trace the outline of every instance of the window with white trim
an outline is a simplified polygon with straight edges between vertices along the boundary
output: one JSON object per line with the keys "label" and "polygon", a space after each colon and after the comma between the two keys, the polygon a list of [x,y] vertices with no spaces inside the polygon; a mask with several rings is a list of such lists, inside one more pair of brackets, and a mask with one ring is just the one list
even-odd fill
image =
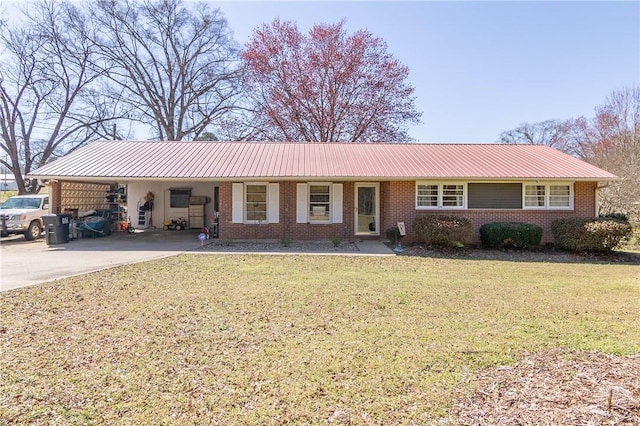
{"label": "window with white trim", "polygon": [[573,186],[570,184],[537,184],[523,184],[524,188],[523,193],[523,209],[569,209],[573,208]]}
{"label": "window with white trim", "polygon": [[438,207],[438,185],[432,185],[418,184],[417,189],[417,200],[416,204],[418,208]]}
{"label": "window with white trim", "polygon": [[549,208],[570,208],[572,203],[571,202],[572,197],[571,196],[571,185],[549,185]]}
{"label": "window with white trim", "polygon": [[309,217],[308,215],[309,222],[320,222],[329,223],[331,216],[331,184],[309,184]]}
{"label": "window with white trim", "polygon": [[247,222],[267,222],[267,184],[245,184],[245,216],[244,220]]}
{"label": "window with white trim", "polygon": [[443,208],[448,209],[461,209],[465,208],[465,199],[466,185],[457,183],[442,183],[416,182],[416,209],[422,210]]}
{"label": "window with white trim", "polygon": [[524,208],[545,208],[546,192],[546,185],[525,185],[524,196]]}
{"label": "window with white trim", "polygon": [[343,223],[343,183],[319,182],[309,182],[296,184],[296,223],[318,224]]}

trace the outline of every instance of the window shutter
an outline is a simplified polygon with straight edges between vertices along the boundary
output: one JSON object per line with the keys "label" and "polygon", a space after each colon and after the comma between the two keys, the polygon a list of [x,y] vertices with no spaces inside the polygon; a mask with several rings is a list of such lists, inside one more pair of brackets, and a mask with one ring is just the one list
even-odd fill
{"label": "window shutter", "polygon": [[296,218],[297,223],[308,223],[308,201],[307,184],[297,184],[296,209]]}
{"label": "window shutter", "polygon": [[279,223],[279,183],[268,183],[268,204],[267,219],[269,223]]}
{"label": "window shutter", "polygon": [[332,214],[332,223],[343,223],[343,184],[332,184],[332,204],[331,208]]}
{"label": "window shutter", "polygon": [[241,183],[232,183],[232,223],[243,223],[244,192],[244,185]]}

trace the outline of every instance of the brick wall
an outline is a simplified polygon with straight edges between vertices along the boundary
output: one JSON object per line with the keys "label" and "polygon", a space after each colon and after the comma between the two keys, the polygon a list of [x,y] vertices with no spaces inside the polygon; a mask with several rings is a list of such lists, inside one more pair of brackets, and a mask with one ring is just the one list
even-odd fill
{"label": "brick wall", "polygon": [[60,214],[62,211],[62,186],[61,182],[57,181],[50,181],[48,189],[49,191],[49,207],[50,213],[55,214]]}
{"label": "brick wall", "polygon": [[353,239],[354,219],[354,199],[354,185],[350,182],[343,182],[343,224],[318,224],[296,223],[296,198],[297,184],[306,182],[286,181],[288,182],[279,182],[279,223],[259,224],[250,224],[232,223],[232,183],[226,182],[220,184],[219,195],[220,204],[219,219],[219,238],[224,239],[279,239],[285,237],[295,240],[330,240],[337,236],[345,240]]}
{"label": "brick wall", "polygon": [[593,182],[578,182],[574,184],[574,210],[455,210],[439,209],[435,211],[416,211],[415,206],[415,181],[406,181],[402,182],[389,182],[388,198],[383,204],[385,211],[383,230],[394,225],[400,221],[406,222],[407,234],[405,241],[410,242],[415,241],[412,227],[415,217],[419,215],[454,215],[468,218],[473,222],[475,231],[474,242],[479,242],[479,228],[486,223],[502,221],[507,222],[524,222],[538,225],[543,228],[543,242],[552,242],[551,224],[555,219],[570,217],[593,217],[595,213],[595,191],[597,184]]}
{"label": "brick wall", "polygon": [[[475,242],[479,242],[479,228],[484,223],[500,221],[525,222],[539,225],[544,229],[543,242],[552,242],[553,238],[550,228],[553,221],[559,218],[574,216],[592,217],[595,212],[595,182],[579,182],[574,184],[574,211],[534,210],[458,210],[416,211],[415,206],[415,181],[401,181],[401,182],[380,182],[380,236],[385,237],[385,230],[401,221],[405,223],[407,234],[405,242],[415,241],[412,228],[413,222],[417,215],[455,215],[469,218],[475,226]],[[295,240],[329,240],[337,236],[345,240],[354,239],[354,182],[343,182],[343,224],[296,224],[296,186],[298,182],[293,182],[279,182],[280,219],[278,224],[247,224],[232,223],[232,182],[220,183],[220,222],[219,235],[221,239],[279,239],[285,237]]]}

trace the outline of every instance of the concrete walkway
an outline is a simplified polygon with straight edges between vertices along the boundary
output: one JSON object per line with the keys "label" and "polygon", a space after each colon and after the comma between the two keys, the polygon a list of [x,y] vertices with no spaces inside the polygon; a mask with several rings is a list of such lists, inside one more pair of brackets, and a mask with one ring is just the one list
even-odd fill
{"label": "concrete walkway", "polygon": [[[47,245],[43,239],[29,242],[20,237],[4,239],[0,242],[0,291],[15,289],[65,277],[83,274],[122,265],[166,257],[190,251],[200,254],[221,254],[215,251],[200,250],[201,244],[196,231],[147,231],[131,234],[119,232],[103,238],[90,238],[75,240],[65,244]],[[281,254],[345,255],[362,256],[394,256],[393,252],[379,240],[356,241],[357,252],[329,252],[295,253],[259,252],[263,254]],[[226,254],[241,254],[237,251]],[[258,253],[250,251],[244,253]]]}
{"label": "concrete walkway", "polygon": [[362,255],[381,255],[392,256],[396,254],[390,249],[384,243],[379,240],[364,240],[362,241],[358,241],[355,243],[359,250]]}

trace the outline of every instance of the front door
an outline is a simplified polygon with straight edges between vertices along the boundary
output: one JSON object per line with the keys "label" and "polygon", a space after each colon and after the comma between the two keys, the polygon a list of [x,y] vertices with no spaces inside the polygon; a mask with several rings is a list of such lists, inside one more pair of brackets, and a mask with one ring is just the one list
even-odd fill
{"label": "front door", "polygon": [[355,198],[356,202],[355,213],[355,235],[380,235],[379,228],[379,203],[378,194],[379,184],[355,184]]}

